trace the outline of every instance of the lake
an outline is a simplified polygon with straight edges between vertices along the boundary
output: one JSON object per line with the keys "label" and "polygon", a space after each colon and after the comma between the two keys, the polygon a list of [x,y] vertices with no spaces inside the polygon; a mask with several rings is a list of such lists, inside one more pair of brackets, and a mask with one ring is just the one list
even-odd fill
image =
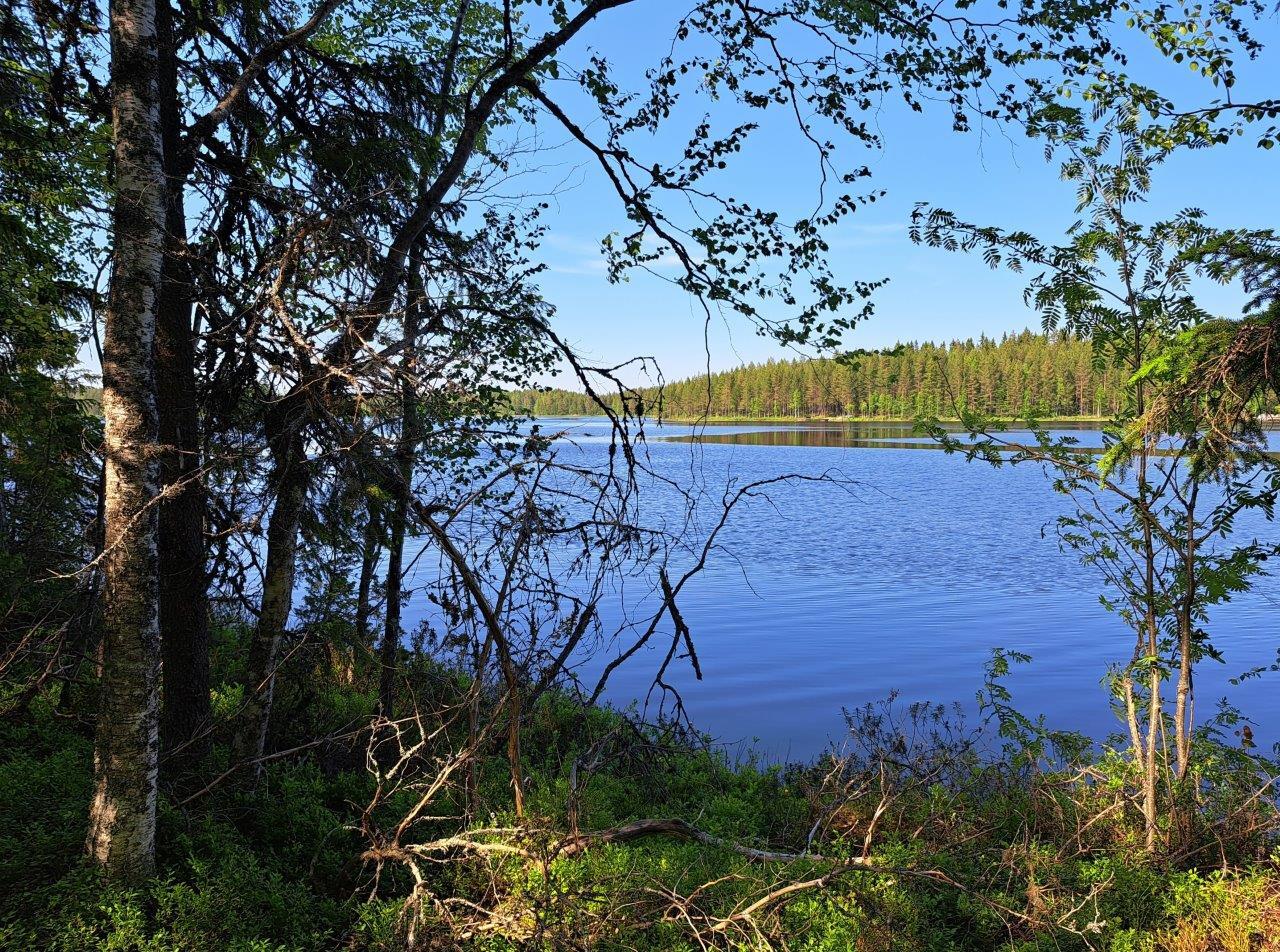
{"label": "lake", "polygon": [[[647,450],[654,471],[719,496],[725,485],[787,474],[837,473],[851,484],[785,483],[737,509],[720,539],[724,550],[683,592],[679,605],[693,635],[705,678],[696,682],[686,662],[672,676],[696,725],[736,752],[751,748],[775,760],[810,758],[842,738],[842,711],[898,693],[902,702],[962,702],[971,713],[990,652],[997,647],[1027,652],[1035,659],[1008,679],[1017,706],[1028,714],[1045,714],[1051,727],[1084,731],[1100,739],[1118,729],[1102,684],[1109,664],[1132,655],[1132,634],[1119,618],[1102,608],[1099,575],[1060,548],[1053,522],[1070,504],[1053,491],[1039,466],[995,468],[941,452],[905,424],[649,426]],[[1249,668],[1277,661],[1277,580],[1264,576],[1249,594],[1215,610],[1208,627],[1227,663],[1203,662],[1196,674],[1196,719],[1205,720],[1223,696],[1252,718],[1259,742],[1280,740],[1280,710],[1271,673],[1233,686],[1230,680]],[[605,420],[543,420],[541,428],[567,434],[559,453],[588,463],[604,461],[608,440]],[[620,706],[644,698],[666,645],[642,651],[614,674],[606,697]],[[1237,524],[1240,537],[1274,538],[1278,528],[1253,515]],[[1083,426],[1072,430],[1082,446],[1101,446],[1101,433]],[[666,500],[657,492],[648,503],[658,519]],[[582,665],[584,677],[600,669],[599,657]]]}

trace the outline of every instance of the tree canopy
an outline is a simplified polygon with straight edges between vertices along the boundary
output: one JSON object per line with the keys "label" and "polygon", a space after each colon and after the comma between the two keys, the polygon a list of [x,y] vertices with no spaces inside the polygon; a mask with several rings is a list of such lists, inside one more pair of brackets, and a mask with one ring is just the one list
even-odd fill
{"label": "tree canopy", "polygon": [[[994,340],[987,338],[938,344],[909,342],[881,351],[809,360],[775,360],[638,390],[638,402],[651,417],[672,419],[861,418],[913,420],[922,415],[952,417],[965,409],[996,417],[1041,419],[1112,416],[1121,405],[1126,381],[1121,371],[1099,361],[1090,341],[1067,335],[1046,336],[1028,331]],[[600,408],[582,392],[553,388],[515,392],[509,398],[515,409],[538,416],[594,415]],[[620,398],[610,404],[621,410]]]}

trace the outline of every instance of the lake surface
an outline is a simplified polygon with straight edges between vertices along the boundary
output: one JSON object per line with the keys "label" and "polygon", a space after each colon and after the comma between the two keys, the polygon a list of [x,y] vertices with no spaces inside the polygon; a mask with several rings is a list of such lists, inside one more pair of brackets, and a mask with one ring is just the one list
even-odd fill
{"label": "lake surface", "polygon": [[[898,693],[902,701],[962,702],[972,713],[986,660],[995,647],[1024,651],[1035,658],[1007,680],[1022,711],[1046,715],[1049,725],[1104,737],[1119,728],[1102,685],[1109,664],[1131,656],[1133,636],[1121,620],[1100,605],[1101,578],[1059,546],[1053,522],[1069,508],[1036,465],[992,467],[940,452],[904,424],[648,427],[647,453],[653,470],[718,498],[725,486],[786,474],[836,473],[850,485],[805,482],[781,485],[736,510],[721,538],[723,552],[683,592],[679,606],[691,629],[705,678],[697,682],[685,662],[671,675],[695,723],[732,749],[753,747],[771,759],[811,758],[843,735],[842,711]],[[1280,741],[1280,707],[1273,673],[1232,686],[1229,680],[1250,668],[1277,661],[1279,589],[1275,578],[1263,577],[1250,594],[1215,610],[1208,627],[1227,663],[1203,662],[1196,676],[1196,716],[1203,721],[1224,696],[1253,719],[1260,742]],[[560,454],[589,463],[605,459],[608,430],[604,420],[540,420],[543,431],[566,431]],[[644,697],[669,641],[642,651],[614,674],[606,697],[620,706]],[[1253,516],[1237,525],[1240,536],[1275,539],[1277,527]],[[1084,427],[1072,432],[1083,446],[1102,446],[1099,432]],[[665,498],[656,492],[647,504],[660,520]],[[595,658],[580,668],[587,681],[603,661]]]}

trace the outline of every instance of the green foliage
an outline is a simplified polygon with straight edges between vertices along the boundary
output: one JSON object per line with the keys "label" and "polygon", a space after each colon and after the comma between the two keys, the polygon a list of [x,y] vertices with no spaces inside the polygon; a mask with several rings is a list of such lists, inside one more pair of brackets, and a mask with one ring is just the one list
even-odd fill
{"label": "green foliage", "polygon": [[272,795],[244,799],[228,792],[207,810],[184,811],[162,804],[162,873],[138,890],[109,886],[80,860],[91,781],[91,745],[75,725],[41,705],[31,722],[3,726],[5,755],[0,771],[0,889],[8,898],[0,915],[0,948],[9,949],[212,950],[329,949],[353,919],[347,873],[354,843],[343,827],[351,802],[364,792],[365,777],[356,774],[324,780],[312,764],[285,765],[272,774]]}
{"label": "green foliage", "polygon": [[[646,817],[681,817],[729,843],[795,851],[805,843],[818,816],[830,817],[812,846],[824,858],[783,864],[752,863],[729,848],[662,836],[603,846],[549,863],[446,863],[433,872],[432,890],[480,903],[496,887],[508,926],[461,944],[474,949],[567,948],[697,950],[690,924],[715,922],[783,884],[821,876],[842,857],[868,855],[887,872],[851,869],[761,915],[758,925],[800,950],[879,950],[1250,949],[1251,936],[1270,933],[1280,914],[1280,894],[1268,863],[1211,872],[1153,863],[1141,856],[1139,818],[1123,804],[1129,764],[1064,743],[1047,757],[1042,723],[1019,713],[999,678],[1019,657],[1002,653],[993,660],[985,695],[1000,724],[971,733],[937,706],[889,704],[851,716],[850,741],[861,754],[791,766],[739,763],[658,729],[631,729],[619,714],[549,692],[530,714],[527,767],[532,825],[563,830],[570,766],[589,751],[601,752],[597,766],[579,775],[579,828],[594,831]],[[389,866],[374,899],[357,825],[372,784],[362,766],[323,770],[326,756],[312,752],[272,765],[257,792],[226,783],[184,808],[164,800],[159,875],[133,890],[109,886],[79,860],[90,774],[90,745],[78,724],[40,702],[23,722],[3,725],[0,774],[0,888],[9,898],[0,914],[0,948],[76,950],[278,950],[403,948],[402,902],[410,884]],[[1257,789],[1253,761],[1205,736],[1203,797],[1208,816],[1239,817],[1237,790]],[[505,823],[509,792],[502,758],[494,753],[481,763],[482,798]],[[332,685],[313,703],[336,708],[326,721],[365,701],[361,691]],[[427,915],[418,938],[456,947],[443,921]],[[830,814],[834,776],[862,791]],[[748,933],[732,928],[723,933],[728,948],[756,948]],[[1117,783],[1079,782],[1081,767]],[[1174,936],[1202,936],[1200,945],[1171,946]],[[694,896],[690,921],[671,913]],[[887,752],[898,768],[872,767]],[[1232,827],[1219,825],[1212,836],[1230,839]],[[392,821],[405,804],[388,804]]]}
{"label": "green foliage", "polygon": [[0,623],[0,710],[29,701],[28,684],[47,668],[54,644],[64,638],[78,607],[75,573],[90,553],[98,468],[93,455],[101,429],[75,363],[85,307],[91,295],[83,265],[93,246],[86,234],[73,228],[73,218],[94,201],[101,183],[103,130],[78,116],[67,101],[75,98],[42,47],[48,30],[62,28],[46,21],[34,22],[16,7],[0,13],[0,243],[0,605],[5,606]]}
{"label": "green foliage", "polygon": [[91,792],[92,743],[74,724],[56,718],[43,698],[36,706],[30,721],[0,721],[0,747],[4,752],[0,768],[0,894],[10,895],[33,882],[42,883],[52,882],[66,870],[68,857],[76,855],[83,843],[84,810]]}
{"label": "green foliage", "polygon": [[[672,419],[708,417],[729,419],[850,417],[912,419],[922,415],[950,417],[969,411],[993,416],[1058,418],[1107,416],[1115,412],[1123,401],[1125,377],[1115,369],[1098,365],[1088,342],[1066,335],[1038,335],[1029,331],[1001,338],[957,341],[948,344],[908,343],[883,351],[852,354],[836,359],[765,362],[640,391],[640,398],[648,413]],[[511,402],[516,409],[541,416],[590,415],[601,412],[585,394],[557,389],[513,392]]]}

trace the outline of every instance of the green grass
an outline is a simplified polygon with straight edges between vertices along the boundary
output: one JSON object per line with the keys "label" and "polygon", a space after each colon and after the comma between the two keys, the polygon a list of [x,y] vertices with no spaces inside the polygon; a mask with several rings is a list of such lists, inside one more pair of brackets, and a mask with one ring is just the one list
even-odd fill
{"label": "green grass", "polygon": [[[1203,866],[1144,858],[1135,816],[1113,808],[1124,767],[1112,765],[1112,783],[1074,784],[1067,774],[1034,773],[1003,759],[983,759],[944,739],[935,747],[900,750],[926,777],[898,776],[887,802],[875,773],[846,775],[866,788],[842,807],[813,844],[822,861],[751,863],[732,849],[658,836],[542,861],[506,856],[426,865],[427,885],[443,906],[424,903],[414,931],[424,948],[696,950],[695,926],[713,947],[815,950],[1174,950],[1186,952],[1275,950],[1280,930],[1280,891],[1267,837],[1202,856]],[[43,699],[25,721],[0,724],[0,945],[1,949],[220,950],[404,949],[403,903],[412,886],[404,867],[388,863],[376,888],[359,825],[374,784],[357,757],[334,748],[273,766],[256,793],[229,782],[181,810],[166,796],[161,809],[159,872],[150,882],[128,889],[107,885],[80,858],[91,775],[91,744],[84,721],[61,716]],[[781,766],[740,762],[650,730],[646,744],[620,744],[581,785],[580,829],[600,830],[643,817],[679,817],[730,843],[780,850],[800,850],[833,793],[827,764]],[[570,767],[584,752],[626,735],[619,713],[584,708],[566,695],[549,695],[532,712],[526,732],[529,852],[546,856],[566,830]],[[460,825],[456,796],[435,804],[417,835],[422,839],[512,823],[506,763],[496,750],[479,765],[481,814]],[[292,728],[305,732],[371,705],[369,693],[325,684]],[[866,841],[877,870],[846,869],[821,887],[800,889],[742,921],[731,918],[775,888],[837,871],[840,859],[861,855]],[[470,908],[459,899],[496,913],[492,930],[459,934]],[[382,806],[372,822],[388,829],[408,804],[403,797]],[[205,770],[210,778],[225,768],[227,752],[219,746]]]}

